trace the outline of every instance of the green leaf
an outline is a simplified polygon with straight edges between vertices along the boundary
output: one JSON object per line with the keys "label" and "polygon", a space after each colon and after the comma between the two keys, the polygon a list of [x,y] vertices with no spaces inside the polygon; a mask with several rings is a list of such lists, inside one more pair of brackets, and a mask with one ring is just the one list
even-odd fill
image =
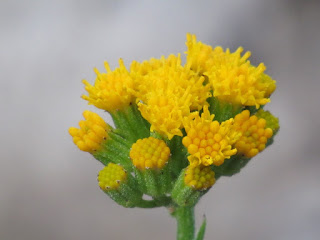
{"label": "green leaf", "polygon": [[204,217],[203,222],[197,234],[197,236],[195,240],[203,240],[204,238],[206,227],[206,218],[204,214]]}

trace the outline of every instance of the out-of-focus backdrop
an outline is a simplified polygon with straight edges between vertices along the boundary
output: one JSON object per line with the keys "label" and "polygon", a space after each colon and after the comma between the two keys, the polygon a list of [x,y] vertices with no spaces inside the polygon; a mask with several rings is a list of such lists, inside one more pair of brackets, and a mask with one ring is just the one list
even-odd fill
{"label": "out-of-focus backdrop", "polygon": [[0,141],[1,156],[0,163],[0,239],[48,240],[127,239],[148,239],[159,240],[175,238],[175,222],[164,208],[148,210],[122,208],[111,201],[97,186],[96,176],[102,166],[89,155],[77,149],[67,131],[70,126],[76,126],[85,109],[93,110],[109,119],[103,112],[89,106],[79,96],[85,92],[81,80],[86,79],[93,84],[95,77],[93,66],[103,71],[103,62],[107,59],[112,67],[116,67],[121,56],[127,65],[133,60],[142,60],[185,51],[185,36],[187,32],[195,33],[202,42],[215,46],[220,45],[235,50],[239,45],[252,52],[251,60],[255,65],[263,61],[268,68],[267,73],[277,80],[277,89],[266,108],[280,118],[281,129],[272,146],[259,155],[240,173],[230,178],[221,178],[201,201],[196,209],[196,219],[199,226],[204,213],[208,221],[206,239],[251,239],[312,240],[320,237],[320,165],[319,153],[320,121],[319,101],[320,83],[320,1],[258,0],[193,1],[2,1],[0,3],[0,115],[1,136]]}

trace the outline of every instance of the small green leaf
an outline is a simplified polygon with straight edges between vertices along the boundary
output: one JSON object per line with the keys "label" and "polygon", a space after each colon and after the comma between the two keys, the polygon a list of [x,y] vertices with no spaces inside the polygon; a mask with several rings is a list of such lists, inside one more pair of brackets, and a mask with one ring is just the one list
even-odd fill
{"label": "small green leaf", "polygon": [[197,236],[195,240],[203,240],[204,238],[206,227],[206,218],[204,214],[204,217],[203,222],[197,234]]}

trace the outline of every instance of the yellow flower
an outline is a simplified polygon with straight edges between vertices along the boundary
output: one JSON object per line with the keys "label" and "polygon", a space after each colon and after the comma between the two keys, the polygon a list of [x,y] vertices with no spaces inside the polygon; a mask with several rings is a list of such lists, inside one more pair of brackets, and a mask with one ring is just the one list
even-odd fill
{"label": "yellow flower", "polygon": [[119,165],[113,163],[109,163],[104,169],[99,172],[98,178],[98,182],[101,189],[105,191],[115,190],[118,189],[121,184],[127,180],[127,174],[125,170]]}
{"label": "yellow flower", "polygon": [[191,164],[195,166],[201,164],[207,166],[212,164],[218,166],[224,163],[224,159],[229,159],[232,155],[236,154],[237,150],[232,147],[233,143],[241,136],[235,131],[233,131],[231,127],[234,119],[230,119],[221,123],[221,124],[217,121],[213,121],[214,115],[210,115],[210,113],[207,106],[205,106],[202,113],[200,117],[198,112],[194,112],[184,119],[184,124],[187,135],[183,138],[182,143],[187,149],[190,155],[188,158]]}
{"label": "yellow flower", "polygon": [[211,170],[210,166],[206,166],[200,165],[194,167],[189,165],[186,170],[185,177],[184,175],[184,180],[185,184],[195,189],[200,190],[204,190],[210,188],[215,182],[215,173]]}
{"label": "yellow flower", "polygon": [[256,115],[250,116],[250,112],[247,110],[243,110],[240,114],[236,115],[234,122],[234,129],[242,133],[242,135],[239,140],[234,144],[240,154],[244,154],[246,157],[251,158],[258,154],[260,152],[265,149],[266,144],[269,138],[271,138],[273,134],[272,128],[266,128],[266,120],[262,118],[259,119]]}
{"label": "yellow flower", "polygon": [[163,56],[159,61],[153,59],[149,62],[144,62],[140,64],[136,62],[131,65],[131,76],[133,76],[135,88],[135,93],[140,111],[142,115],[151,125],[151,131],[156,131],[162,135],[170,139],[175,135],[182,136],[181,130],[183,117],[188,116],[191,110],[199,110],[206,104],[206,100],[210,95],[209,91],[210,87],[208,84],[204,84],[204,77],[199,76],[189,69],[185,67],[181,66],[181,61],[180,56],[170,55],[166,60]]}
{"label": "yellow flower", "polygon": [[132,161],[134,166],[141,170],[146,169],[162,169],[167,163],[169,159],[170,155],[170,150],[164,141],[151,137],[148,138],[140,139],[135,143],[132,146],[130,153],[130,157]]}
{"label": "yellow flower", "polygon": [[220,100],[229,102],[237,105],[254,106],[258,109],[260,105],[264,105],[270,101],[269,97],[276,88],[276,82],[263,72],[267,69],[263,63],[261,63],[256,67],[250,64],[249,58],[252,53],[246,52],[242,57],[241,54],[244,48],[240,47],[232,54],[228,48],[225,52],[220,46],[213,49],[209,46],[197,41],[195,36],[189,34],[187,37],[187,45],[188,49],[187,54],[187,65],[191,66],[192,69],[208,77],[209,81],[212,85],[213,91],[213,95]]}
{"label": "yellow flower", "polygon": [[102,142],[108,138],[108,133],[111,127],[106,123],[104,121],[99,115],[87,110],[82,113],[85,119],[79,122],[80,129],[74,127],[70,127],[69,130],[70,135],[73,137],[73,142],[77,145],[80,150],[88,152],[93,152],[101,149]]}
{"label": "yellow flower", "polygon": [[88,93],[88,96],[84,95],[81,97],[98,108],[105,110],[109,112],[113,112],[117,110],[122,109],[127,106],[134,101],[134,96],[130,92],[133,86],[133,81],[125,67],[122,59],[119,60],[119,67],[112,72],[107,62],[105,62],[105,67],[108,73],[100,73],[96,68],[95,70],[97,77],[94,86],[90,85],[86,80],[82,80]]}

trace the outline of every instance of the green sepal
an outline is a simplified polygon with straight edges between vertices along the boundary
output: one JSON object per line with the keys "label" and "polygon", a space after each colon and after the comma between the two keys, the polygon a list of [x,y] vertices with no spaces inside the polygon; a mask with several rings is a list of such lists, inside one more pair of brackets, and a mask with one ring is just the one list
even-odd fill
{"label": "green sepal", "polygon": [[160,185],[161,183],[159,181],[159,172],[155,170],[151,169],[144,169],[146,170],[142,171],[142,174],[144,178],[144,182],[146,187],[146,194],[150,195],[151,196],[159,196],[160,194]]}
{"label": "green sepal", "polygon": [[158,197],[164,195],[170,191],[171,189],[172,177],[166,165],[165,168],[160,170],[148,169],[141,170],[137,169],[134,170],[135,177],[139,185],[141,191],[144,193],[153,197]]}
{"label": "green sepal", "polygon": [[[173,175],[170,168],[169,163],[163,168],[164,169],[159,170],[159,176],[158,178],[160,194],[161,195],[167,194],[171,192],[173,185]],[[168,161],[171,162],[171,160]]]}
{"label": "green sepal", "polygon": [[129,173],[127,173],[127,181],[120,185],[119,190],[120,193],[127,198],[130,202],[135,203],[141,201],[143,193],[140,190],[137,186],[137,182],[133,176]]}
{"label": "green sepal", "polygon": [[120,135],[118,134],[116,130],[111,130],[109,133],[109,137],[103,144],[103,145],[102,149],[94,153],[93,154],[94,157],[104,165],[106,166],[110,162],[121,165],[123,168],[129,172],[131,172],[133,167],[132,163],[129,157],[130,147],[131,147],[130,143]]}
{"label": "green sepal", "polygon": [[119,132],[132,144],[136,142],[139,139],[145,138],[150,136],[150,123],[143,118],[136,104],[131,104],[131,105],[121,110],[118,110],[114,112],[110,113],[113,119],[115,125]]}
{"label": "green sepal", "polygon": [[104,190],[105,193],[112,199],[117,203],[122,206],[128,208],[134,207],[134,205],[130,202],[117,190],[110,190],[106,191]]}
{"label": "green sepal", "polygon": [[243,110],[243,106],[239,105],[235,105],[230,103],[218,100],[216,97],[211,97],[207,99],[207,101],[210,105],[209,109],[210,113],[215,115],[214,120],[216,120],[221,123],[222,122],[227,120],[231,118],[233,118]]}
{"label": "green sepal", "polygon": [[176,182],[171,193],[171,196],[174,202],[180,206],[184,207],[189,206],[194,206],[202,195],[201,192],[203,191],[196,190],[193,188],[185,184],[184,179],[185,173],[185,169],[181,171],[181,173]]}
{"label": "green sepal", "polygon": [[182,137],[178,136],[174,136],[170,141],[166,139],[166,143],[170,149],[170,153],[171,153],[170,159],[168,162],[168,166],[167,166],[173,177],[174,178],[178,178],[179,174],[180,174],[181,170],[188,166],[189,163],[187,159],[187,150],[183,144],[182,143]]}
{"label": "green sepal", "polygon": [[132,174],[128,174],[127,177],[126,181],[121,183],[119,187],[116,189],[108,190],[104,190],[104,192],[108,195],[116,202],[121,205],[125,207],[134,207],[139,204],[142,200],[143,202],[142,197],[143,193],[137,188],[137,184],[135,180],[131,175]]}
{"label": "green sepal", "polygon": [[206,218],[205,215],[201,226],[199,230],[195,239],[196,240],[203,240],[204,238],[206,227]]}

